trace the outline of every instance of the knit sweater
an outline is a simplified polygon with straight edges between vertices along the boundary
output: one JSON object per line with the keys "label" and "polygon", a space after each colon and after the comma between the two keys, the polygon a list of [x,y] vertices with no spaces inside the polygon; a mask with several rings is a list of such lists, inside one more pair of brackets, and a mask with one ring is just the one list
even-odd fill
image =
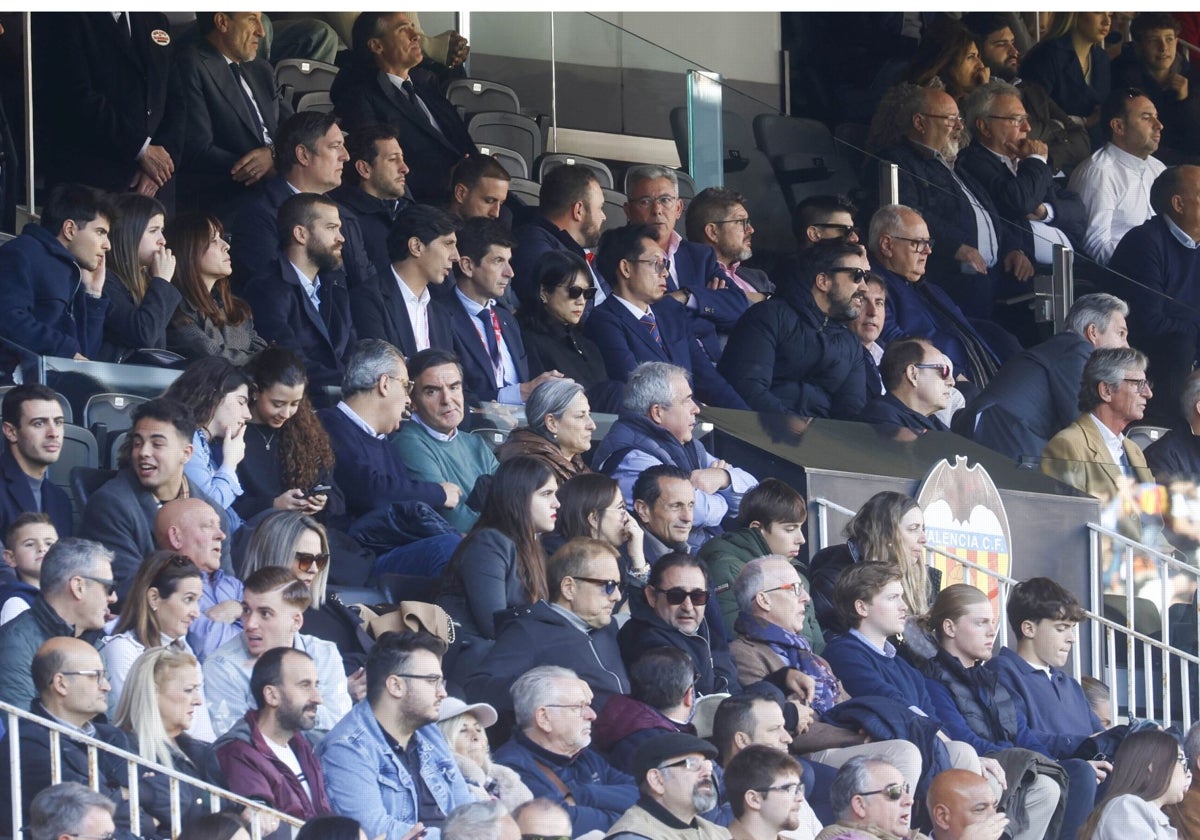
{"label": "knit sweater", "polygon": [[443,514],[450,523],[463,532],[470,530],[480,513],[465,503],[480,476],[493,474],[498,467],[497,459],[483,439],[460,430],[449,440],[441,440],[431,435],[427,429],[414,420],[404,423],[390,441],[391,448],[404,462],[413,478],[436,483],[448,482],[457,485],[463,491],[463,498],[457,506]]}

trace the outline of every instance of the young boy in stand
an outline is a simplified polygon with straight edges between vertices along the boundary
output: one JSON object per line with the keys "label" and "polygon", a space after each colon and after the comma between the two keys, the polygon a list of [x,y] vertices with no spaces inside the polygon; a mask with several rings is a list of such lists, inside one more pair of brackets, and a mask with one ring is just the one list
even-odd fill
{"label": "young boy in stand", "polygon": [[5,563],[13,569],[14,575],[6,575],[0,586],[0,626],[30,608],[39,591],[42,561],[50,546],[58,540],[58,533],[48,515],[43,513],[23,513],[15,519],[5,536],[3,556]]}

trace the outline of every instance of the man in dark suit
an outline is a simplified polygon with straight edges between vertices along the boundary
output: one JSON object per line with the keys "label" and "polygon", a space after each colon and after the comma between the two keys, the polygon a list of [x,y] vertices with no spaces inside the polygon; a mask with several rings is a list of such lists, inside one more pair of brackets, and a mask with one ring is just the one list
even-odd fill
{"label": "man in dark suit", "polygon": [[0,457],[0,535],[5,534],[19,515],[28,512],[40,512],[49,515],[61,538],[72,534],[72,510],[70,501],[65,492],[48,480],[47,473],[49,466],[58,461],[61,452],[64,420],[63,410],[54,391],[42,385],[26,384],[15,387],[5,394],[0,414],[3,419],[3,432],[7,445]]}
{"label": "man in dark suit", "polygon": [[388,235],[394,221],[413,202],[406,186],[406,180],[409,170],[395,130],[387,126],[364,126],[346,138],[346,148],[349,155],[349,165],[343,168],[343,184],[328,195],[342,207],[351,211],[358,220],[366,253],[378,276],[386,277],[391,263],[387,245]]}
{"label": "man in dark suit", "polygon": [[1049,440],[1078,416],[1079,386],[1086,361],[1095,349],[1128,347],[1126,319],[1130,309],[1125,302],[1111,295],[1101,293],[1082,296],[1075,301],[1067,315],[1064,330],[1051,338],[1009,359],[978,397],[955,419],[955,431],[1016,460],[1026,457],[1039,457]]}
{"label": "man in dark suit", "polygon": [[470,401],[498,401],[502,403],[522,405],[535,388],[548,379],[562,377],[558,371],[547,371],[530,380],[527,358],[519,327],[511,313],[496,303],[504,294],[513,276],[510,262],[514,240],[499,220],[483,217],[467,221],[457,233],[456,287],[454,297],[434,305],[445,307],[449,314],[455,352],[462,364],[464,385]]}
{"label": "man in dark suit", "polygon": [[[534,280],[534,269],[542,255],[552,250],[568,250],[586,260],[591,268],[588,249],[596,248],[606,216],[603,210],[604,196],[595,174],[589,169],[579,166],[560,166],[548,173],[543,179],[539,193],[539,218],[532,223],[518,227],[514,232],[517,246],[513,257],[513,288],[522,306],[529,306],[539,293]],[[598,307],[611,292],[607,280],[591,267],[597,294],[594,303]]]}
{"label": "man in dark suit", "polygon": [[873,273],[866,281],[866,288],[862,300],[862,305],[858,316],[848,323],[848,327],[858,338],[862,346],[868,399],[883,395],[885,391],[879,369],[885,348],[879,342],[886,320],[887,287],[882,278]]}
{"label": "man in dark suit", "polygon": [[117,193],[133,188],[151,196],[168,184],[178,162],[160,131],[166,107],[168,74],[172,51],[167,18],[159,12],[98,12],[32,14],[32,23],[38,164],[49,186],[65,182],[83,183]]}
{"label": "man in dark suit", "polygon": [[301,193],[284,201],[278,213],[279,257],[271,271],[254,282],[245,292],[254,312],[256,330],[265,340],[296,351],[305,361],[310,383],[323,386],[340,385],[345,366],[356,339],[351,319],[342,260],[343,237],[338,207],[332,200],[312,193]]}
{"label": "man in dark suit", "polygon": [[[240,294],[272,271],[279,254],[277,220],[280,208],[288,198],[298,193],[326,194],[341,183],[344,165],[348,158],[343,134],[333,114],[304,110],[284,120],[278,131],[277,156],[279,174],[265,182],[249,202],[244,205],[232,230],[231,256]],[[376,268],[367,253],[359,220],[356,215],[339,207],[344,239],[343,255],[346,283],[350,287],[372,282]]]}
{"label": "man in dark suit", "polygon": [[378,275],[375,283],[350,290],[350,307],[358,337],[382,339],[400,350],[407,359],[430,347],[450,351],[454,346],[449,309],[431,303],[430,288],[442,284],[452,271],[458,258],[456,234],[460,226],[458,219],[430,205],[411,205],[398,216],[388,235],[387,245],[390,262]]}
{"label": "man in dark suit", "polygon": [[198,15],[196,25],[201,40],[182,51],[173,63],[169,86],[167,122],[169,135],[183,152],[178,167],[178,189],[196,209],[217,213],[227,225],[234,215],[237,202],[247,194],[246,189],[275,174],[274,142],[280,122],[292,113],[290,105],[279,95],[271,64],[255,57],[263,32],[260,12],[215,12]]}
{"label": "man in dark suit", "polygon": [[888,344],[880,366],[880,373],[887,390],[885,396],[876,396],[869,400],[859,417],[862,422],[900,427],[922,434],[928,431],[947,431],[947,427],[935,414],[947,407],[954,384],[951,363],[945,355],[925,339],[902,339]]}
{"label": "man in dark suit", "polygon": [[628,225],[608,231],[602,238],[597,258],[600,273],[613,280],[613,293],[593,311],[585,327],[587,335],[599,346],[610,379],[623,382],[639,363],[650,361],[669,362],[692,373],[697,395],[703,401],[722,407],[745,409],[747,404],[718,372],[690,328],[688,313],[681,303],[667,295],[668,269],[663,249],[658,244],[655,229],[646,225]]}
{"label": "man in dark suit", "polygon": [[742,195],[727,188],[707,188],[694,197],[686,212],[686,229],[690,242],[708,245],[714,252],[718,266],[735,288],[741,291],[750,303],[762,302],[776,289],[765,272],[742,264],[752,256],[751,241],[754,230]]}
{"label": "man in dark suit", "polygon": [[408,183],[415,199],[423,203],[437,204],[443,201],[448,188],[450,170],[459,159],[477,151],[463,121],[438,88],[435,79],[421,71],[413,72],[423,59],[419,31],[406,13],[363,12],[354,22],[353,35],[357,64],[343,80],[340,74],[331,91],[336,110],[351,132],[367,124],[384,124],[395,128],[400,137],[406,160],[411,169]]}
{"label": "man in dark suit", "polygon": [[1200,480],[1200,372],[1193,372],[1184,383],[1180,400],[1180,416],[1175,428],[1145,449],[1147,464],[1154,474],[1156,481],[1165,486],[1175,479],[1193,481]]}

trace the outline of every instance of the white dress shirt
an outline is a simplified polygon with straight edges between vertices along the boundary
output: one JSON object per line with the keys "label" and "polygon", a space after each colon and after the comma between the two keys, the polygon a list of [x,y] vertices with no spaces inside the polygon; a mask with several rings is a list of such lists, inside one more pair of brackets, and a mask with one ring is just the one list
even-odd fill
{"label": "white dress shirt", "polygon": [[1088,212],[1088,219],[1083,245],[1084,253],[1106,266],[1122,237],[1131,229],[1145,222],[1154,214],[1150,206],[1150,189],[1153,182],[1167,167],[1153,156],[1143,159],[1122,150],[1109,142],[1089,158],[1078,165],[1071,175],[1069,188],[1079,194]]}

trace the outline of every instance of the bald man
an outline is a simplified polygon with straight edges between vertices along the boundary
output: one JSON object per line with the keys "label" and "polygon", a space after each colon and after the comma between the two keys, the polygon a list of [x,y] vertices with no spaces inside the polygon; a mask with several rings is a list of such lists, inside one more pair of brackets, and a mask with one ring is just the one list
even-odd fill
{"label": "bald man", "polygon": [[188,642],[202,663],[212,651],[241,631],[242,598],[243,588],[241,580],[221,569],[222,545],[225,535],[221,529],[219,516],[211,505],[201,499],[189,498],[169,501],[161,507],[154,521],[154,537],[157,548],[174,551],[189,557],[204,573],[200,605],[201,614],[194,620],[188,634]]}
{"label": "bald man", "polygon": [[927,806],[933,822],[932,840],[998,840],[1008,824],[1008,818],[996,810],[997,801],[987,780],[981,775],[962,769],[950,769],[938,774],[931,784],[927,797]]}
{"label": "bald man", "polygon": [[[35,714],[52,720],[121,749],[130,750],[127,734],[104,720],[110,688],[99,653],[92,645],[79,638],[62,636],[51,638],[42,644],[34,655],[31,668],[37,696],[29,709]],[[51,785],[51,750],[48,729],[22,721],[19,728],[22,789],[22,805],[27,815],[34,795]],[[106,752],[99,752],[98,790],[116,804],[115,820],[118,827],[129,829],[129,808],[121,789],[129,783],[125,762]],[[89,765],[87,747],[69,738],[61,738],[61,780],[89,784]],[[11,826],[11,798],[3,795],[0,799],[0,825]],[[11,785],[11,767],[7,760],[0,763],[0,789],[9,790]],[[15,734],[9,731],[0,745],[4,756],[8,755],[8,740]],[[151,825],[149,815],[143,815],[143,825]]]}

